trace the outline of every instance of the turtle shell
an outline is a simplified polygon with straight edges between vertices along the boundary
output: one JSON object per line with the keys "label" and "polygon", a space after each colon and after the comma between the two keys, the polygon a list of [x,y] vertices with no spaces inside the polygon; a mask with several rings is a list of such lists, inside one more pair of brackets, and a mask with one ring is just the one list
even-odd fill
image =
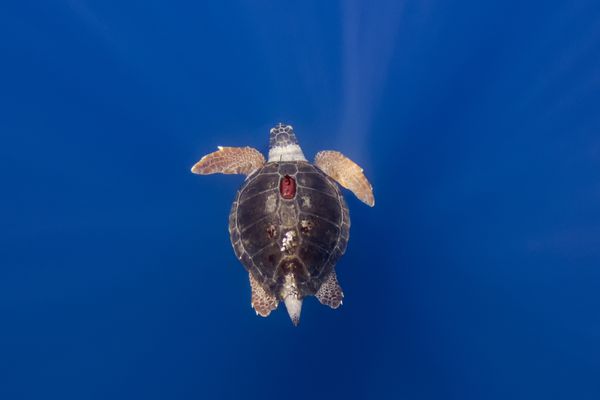
{"label": "turtle shell", "polygon": [[295,276],[300,298],[315,294],[346,248],[349,236],[350,221],[348,209],[337,184],[319,169],[305,161],[270,162],[248,177],[237,194],[230,213],[229,226],[231,241],[237,257],[263,288],[280,299],[285,275],[292,271]]}

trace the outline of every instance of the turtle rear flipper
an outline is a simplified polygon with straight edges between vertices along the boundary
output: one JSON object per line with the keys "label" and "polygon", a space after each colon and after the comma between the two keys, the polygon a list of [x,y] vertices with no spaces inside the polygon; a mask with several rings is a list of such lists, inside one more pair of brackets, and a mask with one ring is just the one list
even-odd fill
{"label": "turtle rear flipper", "polygon": [[334,309],[338,308],[342,304],[342,300],[344,296],[341,288],[337,280],[335,270],[332,270],[327,277],[315,295],[321,304],[326,305]]}
{"label": "turtle rear flipper", "polygon": [[223,147],[219,146],[217,151],[209,154],[204,157],[192,167],[191,171],[196,174],[204,175],[217,173],[230,174],[243,174],[248,175],[264,165],[265,159],[263,155],[256,149],[249,147]]}
{"label": "turtle rear flipper", "polygon": [[277,308],[279,302],[276,297],[266,291],[256,280],[252,275],[252,273],[249,273],[249,277],[251,288],[252,293],[251,298],[251,306],[253,307],[257,314],[263,317],[267,317],[271,312],[273,310]]}
{"label": "turtle rear flipper", "polygon": [[372,207],[375,202],[373,194],[372,186],[364,175],[362,168],[341,153],[336,151],[322,151],[316,154],[314,164],[331,178],[338,182],[340,185],[353,192],[359,200]]}

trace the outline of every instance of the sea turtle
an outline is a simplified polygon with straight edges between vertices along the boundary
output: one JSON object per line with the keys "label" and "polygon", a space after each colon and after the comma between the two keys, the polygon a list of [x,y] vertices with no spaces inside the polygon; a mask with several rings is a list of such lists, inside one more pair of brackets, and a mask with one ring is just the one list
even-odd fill
{"label": "sea turtle", "polygon": [[374,205],[372,187],[357,164],[336,151],[321,151],[316,155],[314,164],[307,162],[297,140],[292,126],[279,123],[270,130],[268,162],[259,151],[250,147],[219,147],[217,151],[205,156],[191,168],[194,174],[243,174],[247,175],[233,202],[229,218],[229,233],[235,254],[248,272],[251,289],[251,304],[257,314],[266,317],[283,301],[294,325],[298,325],[303,299],[313,294],[322,303],[335,309],[342,304],[343,293],[337,279],[334,267],[346,248],[349,237],[350,220],[347,206],[336,182],[350,190],[362,201],[370,206]]}

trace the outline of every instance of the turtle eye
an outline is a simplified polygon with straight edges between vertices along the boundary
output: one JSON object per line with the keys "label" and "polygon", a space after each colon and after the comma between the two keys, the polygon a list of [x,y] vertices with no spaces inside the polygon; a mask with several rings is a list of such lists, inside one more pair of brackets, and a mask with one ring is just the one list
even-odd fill
{"label": "turtle eye", "polygon": [[286,175],[281,179],[279,187],[281,196],[285,199],[293,199],[296,193],[296,183],[294,179],[288,175]]}

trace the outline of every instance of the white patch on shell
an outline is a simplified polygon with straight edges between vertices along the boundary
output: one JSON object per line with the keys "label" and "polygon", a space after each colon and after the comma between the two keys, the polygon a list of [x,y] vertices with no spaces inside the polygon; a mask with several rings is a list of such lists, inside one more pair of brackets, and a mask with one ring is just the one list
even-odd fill
{"label": "white patch on shell", "polygon": [[296,246],[295,238],[296,240],[296,235],[295,231],[287,231],[285,235],[282,240],[282,247],[279,249],[283,252],[288,251],[292,249]]}
{"label": "white patch on shell", "polygon": [[311,231],[313,227],[313,223],[311,221],[304,219],[300,221],[301,232],[306,234],[310,231]]}
{"label": "white patch on shell", "polygon": [[265,203],[265,209],[267,213],[271,213],[275,211],[276,210],[277,200],[276,195],[274,194],[270,194],[267,198],[266,202]]}
{"label": "white patch on shell", "polygon": [[289,144],[285,146],[278,146],[274,147],[269,150],[269,155],[268,162],[289,161],[307,161],[299,145],[295,144]]}
{"label": "white patch on shell", "polygon": [[302,204],[303,207],[310,208],[311,206],[311,201],[310,196],[306,195],[302,195],[304,196],[301,196]]}

